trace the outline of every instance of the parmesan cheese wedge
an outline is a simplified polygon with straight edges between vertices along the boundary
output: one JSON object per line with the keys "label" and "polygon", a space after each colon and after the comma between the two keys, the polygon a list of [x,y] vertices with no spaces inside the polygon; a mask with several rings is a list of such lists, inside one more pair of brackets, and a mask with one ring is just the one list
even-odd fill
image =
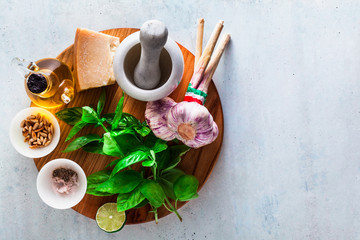
{"label": "parmesan cheese wedge", "polygon": [[113,59],[116,49],[120,42],[118,37],[114,37],[109,35],[86,29],[82,28],[78,28],[76,32],[74,46],[74,58],[75,69],[74,73],[76,80],[77,92],[88,89],[100,87],[113,84],[115,83],[115,79],[113,71]]}

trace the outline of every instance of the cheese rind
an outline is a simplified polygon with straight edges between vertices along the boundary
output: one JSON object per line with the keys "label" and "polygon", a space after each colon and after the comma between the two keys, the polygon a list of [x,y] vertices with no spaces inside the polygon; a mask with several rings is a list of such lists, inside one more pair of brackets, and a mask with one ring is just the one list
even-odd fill
{"label": "cheese rind", "polygon": [[87,29],[78,28],[75,35],[74,52],[75,73],[77,90],[78,91],[105,86],[115,83],[115,79],[113,71],[113,59],[116,49],[120,42],[119,38]]}

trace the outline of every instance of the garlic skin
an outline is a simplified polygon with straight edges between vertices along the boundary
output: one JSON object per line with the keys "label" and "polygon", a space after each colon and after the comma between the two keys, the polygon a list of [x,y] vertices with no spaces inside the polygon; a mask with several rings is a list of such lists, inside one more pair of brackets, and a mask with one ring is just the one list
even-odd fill
{"label": "garlic skin", "polygon": [[170,108],[170,109],[167,115],[167,126],[170,131],[175,133],[175,137],[181,141],[186,145],[193,148],[199,148],[209,144],[215,140],[219,133],[217,125],[213,120],[213,118],[206,107],[197,103],[193,102],[180,102],[174,106]]}
{"label": "garlic skin", "polygon": [[151,101],[147,103],[145,113],[145,117],[146,121],[150,128],[153,132],[155,136],[162,139],[166,141],[170,141],[174,139],[175,137],[175,132],[170,130],[167,125],[167,113],[168,113],[170,108],[171,108],[177,104],[174,100],[168,97],[155,101]]}

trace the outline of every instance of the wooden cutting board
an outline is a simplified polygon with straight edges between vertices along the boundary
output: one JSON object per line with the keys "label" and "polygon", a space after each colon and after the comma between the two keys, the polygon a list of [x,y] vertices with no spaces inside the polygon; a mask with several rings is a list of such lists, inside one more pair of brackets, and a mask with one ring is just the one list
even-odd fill
{"label": "wooden cutting board", "polygon": [[[191,149],[183,158],[178,167],[188,174],[194,175],[199,181],[199,191],[208,178],[215,165],[219,155],[223,138],[223,113],[219,95],[214,84],[212,82],[208,91],[208,96],[205,106],[208,108],[219,128],[219,136],[213,143],[199,149]],[[33,159],[39,171],[48,161],[58,158],[65,158],[70,159],[78,163],[84,170],[87,176],[104,168],[107,164],[116,159],[112,157],[89,153],[79,150],[68,153],[62,153],[69,143],[64,141],[72,127],[59,120],[61,131],[61,137],[58,145],[54,151],[45,157]],[[182,52],[184,60],[184,72],[182,80],[179,87],[169,96],[178,102],[182,101],[193,72],[194,56],[184,47],[178,44]],[[116,202],[116,196],[104,197],[93,196],[86,194],[82,201],[72,209],[88,217],[95,219],[96,212],[100,206],[107,202]],[[76,97],[67,107],[96,105],[101,93],[101,88],[78,92]],[[127,224],[133,224],[142,223],[155,220],[153,214],[149,213],[150,209],[149,205],[144,206],[146,207],[127,211]],[[118,85],[114,85],[105,87],[107,99],[103,113],[114,112],[117,104],[121,96],[122,91]],[[126,95],[124,102],[124,111],[132,114],[143,122],[146,103],[134,99]],[[56,58],[68,65],[72,71],[74,70],[73,59],[73,45],[71,45]],[[102,31],[104,33],[118,37],[122,40],[132,33],[140,29],[124,28],[119,28]],[[81,136],[90,133],[95,133],[102,134],[103,129],[90,126],[80,131],[76,136]],[[159,219],[170,213],[162,206],[158,211]],[[204,201],[200,191],[199,198],[191,201]],[[54,109],[49,110],[54,113],[66,106]],[[185,204],[184,202],[178,202],[178,209]]]}

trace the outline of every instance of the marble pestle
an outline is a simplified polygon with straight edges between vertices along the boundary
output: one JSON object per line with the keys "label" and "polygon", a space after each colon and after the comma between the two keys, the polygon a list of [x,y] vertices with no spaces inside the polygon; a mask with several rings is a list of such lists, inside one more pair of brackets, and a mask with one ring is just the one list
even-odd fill
{"label": "marble pestle", "polygon": [[168,31],[165,25],[161,22],[157,20],[150,20],[143,24],[140,30],[140,34],[141,54],[140,59],[134,70],[134,81],[136,85],[140,88],[150,90],[148,89],[153,89],[159,84],[161,76],[161,72],[159,62],[161,52],[165,45],[167,41],[168,35]]}

